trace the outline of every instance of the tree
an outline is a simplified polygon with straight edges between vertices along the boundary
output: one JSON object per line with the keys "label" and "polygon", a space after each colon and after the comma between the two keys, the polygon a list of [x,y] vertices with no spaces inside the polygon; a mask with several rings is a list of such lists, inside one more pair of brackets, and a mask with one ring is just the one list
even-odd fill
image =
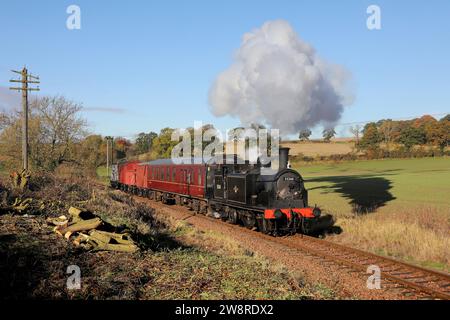
{"label": "tree", "polygon": [[141,132],[143,133],[139,133],[137,139],[136,137],[135,146],[137,154],[141,154],[149,152],[152,146],[153,140],[158,136],[155,132],[145,133]]}
{"label": "tree", "polygon": [[311,136],[312,133],[310,129],[304,129],[299,132],[299,137],[300,141],[308,141],[310,136]]}
{"label": "tree", "polygon": [[361,127],[360,125],[357,125],[350,127],[350,132],[354,135],[355,139],[355,143],[358,147],[360,138],[361,131]]}
{"label": "tree", "polygon": [[381,137],[378,131],[378,129],[376,123],[372,122],[367,124],[366,124],[363,130],[363,136],[360,141],[359,146],[364,149],[369,150],[377,149],[379,144],[381,141]]}
{"label": "tree", "polygon": [[407,150],[410,150],[412,146],[417,145],[424,144],[426,141],[426,135],[423,129],[411,126],[402,130],[400,137],[399,142],[403,144]]}
{"label": "tree", "polygon": [[[76,152],[77,146],[86,134],[86,121],[79,116],[83,105],[71,101],[61,96],[45,97],[37,99],[30,104],[29,129],[30,162],[34,169],[40,169],[52,171],[61,164],[65,162],[69,162],[78,163]],[[20,148],[19,148],[21,136],[21,112],[11,115],[6,126],[1,133],[2,145],[1,153],[7,155],[14,163],[15,159],[20,159]]]}
{"label": "tree", "polygon": [[447,115],[440,119],[440,121],[450,121],[450,114],[447,114]]}
{"label": "tree", "polygon": [[114,139],[114,146],[115,156],[114,158],[118,160],[126,158],[128,153],[132,146],[132,143],[127,139],[122,137],[118,137]]}
{"label": "tree", "polygon": [[446,146],[450,145],[450,120],[445,120],[443,121],[441,120],[432,127],[427,133],[427,138],[431,144],[435,145],[439,147],[441,152],[443,152]]}
{"label": "tree", "polygon": [[164,158],[170,158],[173,147],[177,145],[180,141],[172,141],[171,136],[172,138],[172,134],[174,131],[174,129],[167,127],[161,130],[158,136],[153,141],[153,150],[156,155],[156,156]]}
{"label": "tree", "polygon": [[11,118],[8,114],[4,112],[0,112],[0,132],[4,129],[11,125]]}
{"label": "tree", "polygon": [[425,115],[421,117],[413,120],[412,126],[421,129],[425,134],[426,139],[424,143],[431,143],[432,138],[431,135],[432,131],[438,126],[438,121],[433,117],[429,115]]}
{"label": "tree", "polygon": [[382,120],[382,121],[378,126],[378,130],[381,136],[382,141],[386,144],[386,148],[389,153],[390,147],[390,145],[393,140],[393,134],[396,128],[396,126],[395,122],[390,119],[386,119],[388,120]]}
{"label": "tree", "polygon": [[80,144],[79,149],[77,152],[77,157],[84,168],[88,169],[95,172],[96,168],[105,163],[106,147],[106,140],[100,135],[88,135]]}
{"label": "tree", "polygon": [[336,133],[334,129],[335,128],[330,128],[332,129],[324,129],[322,133],[323,133],[323,138],[325,142],[330,142],[331,138],[333,138],[334,137]]}

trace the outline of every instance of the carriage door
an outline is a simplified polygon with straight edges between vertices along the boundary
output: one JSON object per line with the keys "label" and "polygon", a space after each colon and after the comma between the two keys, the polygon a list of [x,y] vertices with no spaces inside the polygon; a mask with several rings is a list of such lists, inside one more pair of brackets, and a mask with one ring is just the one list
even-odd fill
{"label": "carriage door", "polygon": [[181,169],[181,182],[182,188],[181,193],[185,194],[189,194],[190,192],[190,185],[192,180],[191,176],[192,174],[190,169]]}
{"label": "carriage door", "polygon": [[187,193],[186,176],[186,169],[180,169],[180,179],[181,177],[180,184],[181,188],[180,193],[185,194]]}
{"label": "carriage door", "polygon": [[187,190],[187,194],[191,195],[190,194],[190,185],[192,184],[193,180],[193,174],[192,169],[186,169],[186,173],[187,175],[186,180]]}

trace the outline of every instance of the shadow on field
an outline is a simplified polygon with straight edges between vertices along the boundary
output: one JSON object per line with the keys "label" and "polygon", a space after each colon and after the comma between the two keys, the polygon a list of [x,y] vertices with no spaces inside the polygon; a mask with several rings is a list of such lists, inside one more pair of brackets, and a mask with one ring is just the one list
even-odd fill
{"label": "shadow on field", "polygon": [[392,188],[391,181],[385,178],[377,176],[356,175],[354,176],[336,176],[315,178],[307,180],[307,182],[326,183],[328,184],[312,188],[308,190],[322,189],[326,192],[336,192],[342,194],[345,198],[349,199],[353,209],[353,213],[360,214],[365,214],[373,212],[395,198],[389,191]]}

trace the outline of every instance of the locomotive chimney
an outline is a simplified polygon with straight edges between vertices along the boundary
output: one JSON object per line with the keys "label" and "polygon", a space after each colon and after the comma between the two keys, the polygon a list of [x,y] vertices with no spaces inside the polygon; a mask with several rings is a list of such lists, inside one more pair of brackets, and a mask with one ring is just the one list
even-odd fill
{"label": "locomotive chimney", "polygon": [[285,147],[281,147],[280,149],[279,147],[279,170],[286,169],[288,166],[288,160],[289,152],[290,148]]}

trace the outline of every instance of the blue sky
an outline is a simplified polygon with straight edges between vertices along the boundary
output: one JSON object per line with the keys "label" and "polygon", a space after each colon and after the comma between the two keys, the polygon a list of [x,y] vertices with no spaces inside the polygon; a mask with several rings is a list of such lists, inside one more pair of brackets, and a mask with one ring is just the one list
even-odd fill
{"label": "blue sky", "polygon": [[[34,73],[41,76],[41,95],[63,94],[89,108],[84,112],[92,131],[107,135],[131,137],[141,131],[158,131],[164,127],[189,127],[199,120],[213,124],[222,130],[236,126],[240,121],[231,117],[215,118],[209,110],[208,91],[215,77],[231,64],[233,53],[240,45],[242,35],[270,20],[283,19],[289,22],[303,39],[312,45],[323,59],[346,67],[352,74],[352,85],[355,98],[354,104],[346,109],[336,131],[345,136],[346,124],[384,118],[402,118],[425,114],[442,114],[450,111],[450,1],[355,1],[195,1],[54,1],[3,1],[0,5],[0,87],[8,87],[12,68],[19,69],[25,64]],[[76,3],[81,9],[81,30],[67,30],[66,25],[66,7]],[[367,8],[371,3],[380,6],[382,30],[370,31],[366,28]],[[1,93],[0,99],[8,99]]]}

